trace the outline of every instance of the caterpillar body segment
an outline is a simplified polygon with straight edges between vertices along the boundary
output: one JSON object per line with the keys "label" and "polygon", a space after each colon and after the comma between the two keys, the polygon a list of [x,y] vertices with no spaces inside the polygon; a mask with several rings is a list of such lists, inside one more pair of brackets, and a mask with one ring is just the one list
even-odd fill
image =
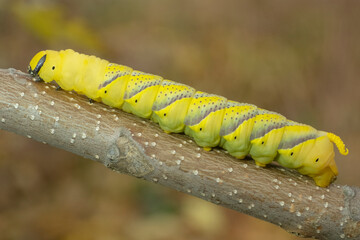
{"label": "caterpillar body segment", "polygon": [[135,70],[132,72],[128,82],[124,97],[124,103],[122,107],[122,110],[136,115],[143,118],[150,118],[152,114],[152,107],[156,97],[163,78],[159,76],[155,75],[149,74]]}
{"label": "caterpillar body segment", "polygon": [[227,102],[227,106],[225,110],[223,121],[220,131],[221,141],[219,145],[230,153],[233,156],[239,159],[243,159],[249,154],[251,146],[250,139],[255,120],[258,113],[258,108],[255,106],[250,104],[240,103],[230,100]]}
{"label": "caterpillar body segment", "polygon": [[[275,161],[284,166],[289,168],[293,168],[297,170],[302,174],[312,177],[318,186],[325,187],[329,184],[338,173],[338,170],[335,163],[334,158],[334,154],[333,145],[330,141],[326,136],[322,136],[306,140],[301,144],[295,145],[294,147],[286,149],[278,149],[279,154],[276,156]],[[317,168],[312,167],[315,165]]]}
{"label": "caterpillar body segment", "polygon": [[126,66],[114,64],[111,63],[106,67],[104,80],[98,87],[99,93],[99,97],[102,102],[112,107],[121,108],[124,102],[124,96],[128,83],[131,74],[133,70],[132,68]]}
{"label": "caterpillar body segment", "polygon": [[207,148],[204,150],[209,150],[209,148],[218,146],[220,142],[220,131],[227,100],[226,98],[212,94],[205,93],[198,90],[193,97],[189,107],[187,115],[185,119],[184,124],[186,125],[185,130],[185,134],[193,138],[198,145]]}
{"label": "caterpillar body segment", "polygon": [[197,144],[207,150],[219,146],[223,148],[236,158],[242,159],[250,154],[258,166],[265,166],[275,160],[284,167],[295,169],[302,174],[312,177],[318,186],[326,187],[334,180],[338,173],[334,158],[334,143],[341,154],[346,155],[348,151],[341,139],[334,134],[317,130],[310,126],[292,121],[277,113],[262,109],[250,104],[236,102],[217,95],[205,93],[194,89],[186,85],[163,79],[162,77],[135,70],[129,67],[108,62],[97,57],[80,54],[69,49],[61,51],[48,50],[37,53],[30,62],[28,70],[33,76],[46,82],[56,81],[59,86],[65,90],[69,91],[73,90],[94,100],[101,101],[110,106],[115,107],[144,118],[149,118],[158,123],[165,132],[183,132],[193,138]]}
{"label": "caterpillar body segment", "polygon": [[160,125],[160,126],[165,132],[170,133],[172,132],[177,133],[184,132],[185,124],[184,124],[190,104],[195,93],[195,89],[186,85],[174,82],[170,80],[163,80],[160,86],[158,91],[157,96],[152,107],[153,114],[152,115],[152,120]]}
{"label": "caterpillar body segment", "polygon": [[288,121],[287,125],[284,132],[282,140],[278,147],[278,154],[275,159],[282,165],[289,168],[298,169],[304,165],[304,159],[302,159],[301,154],[302,152],[307,153],[309,147],[313,145],[314,141],[318,138],[317,130],[316,130],[310,126],[305,125],[296,123],[297,122]]}
{"label": "caterpillar body segment", "polygon": [[251,146],[250,153],[254,160],[256,164],[263,167],[272,162],[277,154],[277,150],[282,138],[285,128],[287,119],[281,115],[277,113],[261,109],[256,116],[252,133],[250,139]]}

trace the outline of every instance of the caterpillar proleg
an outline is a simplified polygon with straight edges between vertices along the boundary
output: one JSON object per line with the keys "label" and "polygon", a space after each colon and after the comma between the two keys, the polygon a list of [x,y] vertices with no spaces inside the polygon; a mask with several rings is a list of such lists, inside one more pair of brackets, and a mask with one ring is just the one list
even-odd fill
{"label": "caterpillar proleg", "polygon": [[75,91],[92,99],[123,110],[143,118],[148,118],[159,124],[166,133],[178,133],[183,132],[194,139],[197,144],[207,150],[217,146],[224,148],[231,155],[237,158],[242,159],[249,155],[254,159],[256,164],[263,167],[275,160],[284,167],[295,169],[302,174],[312,177],[318,186],[326,187],[335,179],[338,173],[334,158],[334,149],[333,144],[335,144],[341,154],[347,155],[348,151],[341,139],[335,134],[317,130],[310,126],[292,121],[277,113],[259,108],[254,105],[232,101],[220,96],[197,91],[189,86],[168,80],[158,76],[135,70],[129,67],[112,63],[93,56],[84,55],[70,49],[57,51],[48,50],[37,53],[30,62],[28,69],[30,74],[46,82],[56,81],[61,88],[67,91]]}

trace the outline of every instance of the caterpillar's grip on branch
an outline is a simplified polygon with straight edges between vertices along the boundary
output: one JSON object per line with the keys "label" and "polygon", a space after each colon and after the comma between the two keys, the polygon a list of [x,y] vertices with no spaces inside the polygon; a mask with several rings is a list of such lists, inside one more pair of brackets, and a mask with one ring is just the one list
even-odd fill
{"label": "caterpillar's grip on branch", "polygon": [[37,53],[30,62],[29,71],[33,76],[46,82],[56,81],[61,88],[68,91],[75,91],[97,101],[101,101],[109,106],[118,108],[144,118],[149,118],[158,123],[163,130],[168,133],[174,132],[178,133],[183,132],[193,138],[197,144],[207,150],[219,146],[225,149],[236,158],[242,159],[250,154],[258,166],[265,166],[274,161],[288,168],[296,169],[302,174],[312,177],[318,186],[326,187],[336,178],[338,171],[335,163],[333,143],[337,146],[341,154],[346,155],[348,151],[341,139],[334,134],[317,130],[310,126],[292,121],[277,113],[262,109],[250,104],[231,101],[223,97],[198,91],[189,86],[164,79],[159,76],[138,71],[126,66],[110,63],[97,57],[80,54],[68,49],[69,50],[56,51],[48,50]]}

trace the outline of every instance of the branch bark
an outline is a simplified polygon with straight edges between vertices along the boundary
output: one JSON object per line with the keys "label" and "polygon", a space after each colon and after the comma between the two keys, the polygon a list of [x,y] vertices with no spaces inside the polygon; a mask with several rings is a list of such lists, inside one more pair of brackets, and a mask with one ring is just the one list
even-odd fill
{"label": "branch bark", "polygon": [[331,184],[329,188],[318,188],[310,178],[276,165],[261,169],[250,160],[237,160],[218,149],[208,152],[202,150],[186,136],[179,134],[166,134],[154,123],[106,106],[100,103],[90,104],[86,98],[73,93],[61,91],[55,91],[55,87],[49,84],[33,82],[31,76],[13,69],[0,69],[0,128],[58,147],[103,164],[112,170],[166,186],[177,190],[278,225],[287,231],[302,237],[312,237],[320,239],[360,239],[360,187]]}

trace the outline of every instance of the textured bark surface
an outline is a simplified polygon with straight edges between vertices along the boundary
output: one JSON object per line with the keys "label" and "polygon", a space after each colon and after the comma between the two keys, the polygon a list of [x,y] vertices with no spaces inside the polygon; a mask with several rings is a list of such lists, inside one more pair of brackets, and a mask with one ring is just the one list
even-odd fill
{"label": "textured bark surface", "polygon": [[55,90],[53,85],[33,82],[31,76],[13,69],[0,69],[0,129],[13,132],[66,150],[101,163],[113,170],[172,188],[275,224],[298,236],[326,239],[360,239],[360,188],[353,186],[343,186],[332,184],[327,188],[319,188],[313,183],[312,179],[276,165],[261,169],[250,160],[238,160],[217,149],[207,152],[200,148],[186,136],[179,134],[166,134],[154,123],[106,106],[100,103],[90,104],[86,98],[73,93]]}

